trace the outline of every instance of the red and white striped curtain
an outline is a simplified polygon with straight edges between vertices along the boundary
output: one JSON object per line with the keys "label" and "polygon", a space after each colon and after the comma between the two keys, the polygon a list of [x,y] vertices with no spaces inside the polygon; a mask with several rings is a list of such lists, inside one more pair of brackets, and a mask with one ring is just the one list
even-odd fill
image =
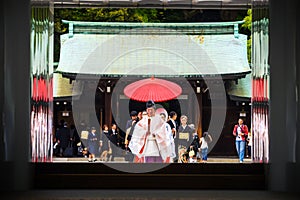
{"label": "red and white striped curtain", "polygon": [[252,101],[252,137],[253,141],[252,154],[251,154],[253,162],[269,163],[269,96],[269,64],[268,60],[269,50],[269,42],[268,31],[269,21],[267,17],[268,15],[268,10],[265,8],[257,8],[252,10],[253,17],[252,26]]}
{"label": "red and white striped curtain", "polygon": [[31,146],[31,158],[32,162],[52,162],[53,146],[52,124],[53,114],[53,76],[52,78],[53,71],[52,67],[53,67],[53,27],[53,15],[50,10],[50,7],[43,5],[33,5],[31,10],[32,14],[31,25],[32,25],[31,32],[31,89],[31,138],[30,142]]}
{"label": "red and white striped curtain", "polygon": [[253,89],[252,98],[252,130],[253,148],[252,159],[256,162],[269,162],[269,99],[266,94],[269,85],[267,76],[264,78],[257,78],[253,79],[252,84]]}

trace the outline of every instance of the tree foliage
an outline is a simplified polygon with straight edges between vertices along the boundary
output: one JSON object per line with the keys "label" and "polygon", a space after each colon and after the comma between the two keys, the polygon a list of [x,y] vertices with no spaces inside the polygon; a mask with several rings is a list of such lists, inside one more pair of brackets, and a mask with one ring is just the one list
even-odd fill
{"label": "tree foliage", "polygon": [[244,24],[242,24],[242,28],[244,29],[248,36],[247,47],[247,51],[248,61],[250,64],[251,60],[251,53],[252,39],[251,34],[252,18],[252,10],[250,9],[248,9],[247,14],[244,18]]}
{"label": "tree foliage", "polygon": [[56,9],[54,18],[55,22],[55,30],[60,33],[65,32],[66,28],[61,21],[62,19],[74,21],[82,21],[117,22],[159,22],[159,17],[158,10],[154,9],[141,9],[119,8],[84,8],[86,9],[78,8],[72,9]]}
{"label": "tree foliage", "polygon": [[248,15],[244,17],[244,21],[246,22],[242,25],[242,27],[251,31],[252,21],[252,9],[248,9],[247,14]]}
{"label": "tree foliage", "polygon": [[68,8],[66,9],[56,9],[54,13],[55,43],[55,47],[54,59],[56,62],[59,60],[60,44],[60,35],[66,33],[68,29],[67,25],[62,23],[62,19],[66,20],[75,21],[88,21],[111,22],[159,22],[162,17],[162,12],[156,9],[141,9],[119,8],[76,8],[72,9]]}

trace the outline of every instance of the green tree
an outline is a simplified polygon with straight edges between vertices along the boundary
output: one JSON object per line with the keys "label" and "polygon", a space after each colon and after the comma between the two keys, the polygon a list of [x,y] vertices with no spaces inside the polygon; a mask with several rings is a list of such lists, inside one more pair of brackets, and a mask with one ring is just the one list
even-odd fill
{"label": "green tree", "polygon": [[252,39],[251,35],[252,19],[252,10],[250,9],[248,9],[247,14],[244,18],[244,23],[241,27],[248,36],[247,47],[247,51],[248,61],[250,64],[251,60],[251,53]]}
{"label": "green tree", "polygon": [[244,19],[245,23],[241,26],[244,28],[250,31],[251,31],[252,21],[252,9],[248,9],[247,14],[248,15],[244,17]]}

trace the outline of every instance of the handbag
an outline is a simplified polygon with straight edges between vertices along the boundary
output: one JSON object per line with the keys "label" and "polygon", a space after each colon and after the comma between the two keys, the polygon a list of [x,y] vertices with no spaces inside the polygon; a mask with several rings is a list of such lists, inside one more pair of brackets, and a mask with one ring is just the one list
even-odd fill
{"label": "handbag", "polygon": [[73,148],[73,144],[72,141],[69,141],[69,143],[65,150],[64,149],[63,156],[66,157],[73,157],[73,152],[74,152]]}

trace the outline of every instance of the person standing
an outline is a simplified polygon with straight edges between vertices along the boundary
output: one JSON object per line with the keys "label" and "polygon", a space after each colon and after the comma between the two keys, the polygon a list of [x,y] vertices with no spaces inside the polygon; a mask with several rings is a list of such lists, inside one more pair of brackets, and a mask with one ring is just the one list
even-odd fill
{"label": "person standing", "polygon": [[251,154],[252,149],[251,151],[252,143],[252,133],[251,128],[246,139],[247,143],[247,152],[246,157],[250,157],[251,159],[252,152]]}
{"label": "person standing", "polygon": [[110,146],[112,150],[112,158],[110,159],[114,160],[115,157],[117,157],[119,150],[120,143],[119,136],[117,129],[117,125],[116,124],[112,124],[111,129],[109,131],[109,140],[111,141]]}
{"label": "person standing", "polygon": [[126,130],[131,127],[132,127],[133,124],[138,121],[138,113],[137,112],[133,110],[133,111],[130,112],[130,118],[132,118],[128,120],[126,124]]}
{"label": "person standing", "polygon": [[193,137],[194,129],[187,125],[188,118],[186,115],[182,115],[180,118],[180,123],[181,123],[179,127],[178,128],[178,132],[176,133],[175,142],[177,149],[177,157],[180,151],[183,149],[187,150],[191,144],[193,140]]}
{"label": "person standing", "polygon": [[104,123],[103,128],[100,138],[100,160],[103,161],[107,161],[108,159],[109,154],[110,150],[109,147],[110,149],[110,144],[109,144],[110,142],[108,138],[109,136],[109,131],[108,131],[109,129],[107,125],[105,124]]}
{"label": "person standing", "polygon": [[161,112],[160,115],[163,121],[165,122],[167,135],[168,135],[170,143],[170,145],[167,145],[170,147],[170,151],[171,153],[167,159],[166,162],[168,163],[173,162],[173,160],[176,156],[175,145],[174,140],[171,129],[170,125],[166,122],[167,116],[166,117],[167,113],[165,110],[165,112]]}
{"label": "person standing", "polygon": [[246,137],[248,134],[248,128],[246,124],[245,126],[243,119],[239,118],[238,120],[238,124],[235,125],[233,130],[233,134],[235,137],[235,142],[236,148],[240,163],[243,163],[245,151],[245,147]]}
{"label": "person standing", "polygon": [[74,124],[71,124],[70,129],[70,139],[72,143],[73,151],[73,155],[78,155],[78,150],[77,145],[80,141],[80,137],[79,136],[76,128]]}
{"label": "person standing", "polygon": [[174,139],[176,136],[177,130],[178,128],[176,120],[177,118],[177,113],[175,111],[171,111],[169,115],[169,120],[167,122],[170,126],[172,131],[173,137]]}
{"label": "person standing", "polygon": [[[139,157],[136,155],[134,155],[131,153],[131,157],[128,159],[131,160],[134,162],[132,163],[144,163],[144,157]],[[149,116],[148,115],[146,111],[145,110],[141,112],[139,112],[138,117],[138,121],[140,121],[144,118]],[[130,136],[132,136],[134,128],[137,123],[135,123],[131,129],[129,133]],[[132,152],[131,151],[129,147],[128,150],[128,151]],[[128,147],[128,145],[126,146]],[[133,155],[133,159],[132,158]],[[128,143],[129,145],[129,142]]]}
{"label": "person standing", "polygon": [[98,155],[100,141],[100,137],[99,134],[96,133],[96,129],[97,128],[93,127],[91,128],[91,132],[89,132],[88,137],[88,142],[87,140],[88,145],[87,147],[89,152],[89,156],[88,161],[91,162],[95,162],[97,160],[95,156],[97,153]]}
{"label": "person standing", "polygon": [[201,138],[200,139],[200,153],[202,161],[202,163],[206,163],[207,162],[208,150],[208,143],[212,142],[212,138],[210,134],[207,133],[209,132],[204,132]]}
{"label": "person standing", "polygon": [[88,128],[84,120],[82,120],[79,125],[77,129],[78,133],[80,137],[80,140],[82,148],[86,148],[87,144],[88,135],[89,131],[88,133]]}
{"label": "person standing", "polygon": [[144,157],[144,163],[162,163],[166,161],[167,157],[171,154],[168,140],[168,136],[166,132],[166,128],[165,123],[158,114],[154,114],[156,109],[155,104],[152,100],[148,100],[146,104],[146,109],[148,116],[141,119],[136,125],[133,132],[131,140],[129,144],[129,147],[132,153],[136,155],[139,159],[140,158]]}
{"label": "person standing", "polygon": [[126,129],[125,142],[124,140],[125,145],[125,149],[129,148],[128,147],[129,142],[131,138],[131,134],[129,134],[133,132],[133,129],[135,125],[138,120],[138,113],[135,111],[131,111],[130,115],[131,119],[128,120],[126,124]]}
{"label": "person standing", "polygon": [[60,150],[60,155],[64,155],[64,153],[66,149],[69,145],[71,141],[70,134],[70,128],[69,130],[67,122],[64,122],[63,125],[63,127],[58,130],[57,139],[57,141],[61,149]]}
{"label": "person standing", "polygon": [[55,131],[55,137],[53,143],[54,141],[54,145],[53,147],[54,151],[54,155],[58,157],[61,157],[62,155],[62,151],[60,143],[60,133],[59,133],[60,131],[63,127],[65,121],[64,120],[60,120],[57,127]]}

